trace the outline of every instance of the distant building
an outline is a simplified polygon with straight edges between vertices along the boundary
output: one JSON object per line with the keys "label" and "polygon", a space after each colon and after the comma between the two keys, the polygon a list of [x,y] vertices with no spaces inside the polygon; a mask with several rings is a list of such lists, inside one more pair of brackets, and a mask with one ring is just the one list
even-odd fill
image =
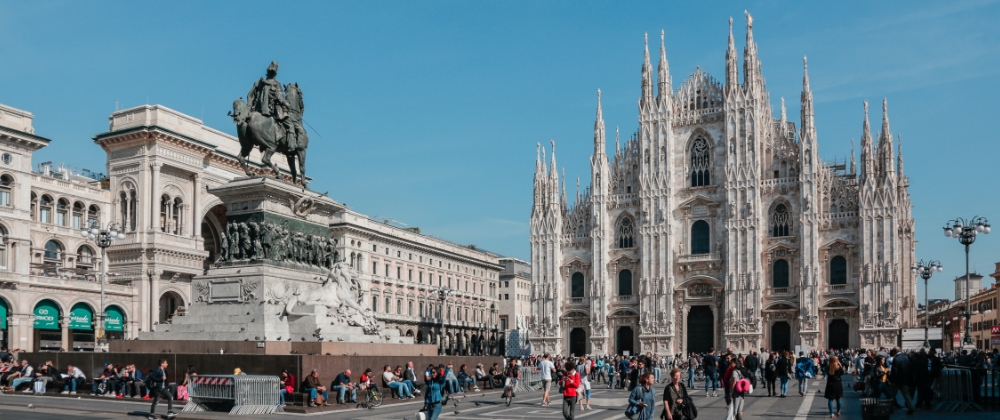
{"label": "distant building", "polygon": [[964,275],[959,276],[954,279],[955,291],[955,300],[964,302],[970,290],[972,293],[976,293],[981,287],[983,276],[977,273],[970,273],[968,278],[969,286],[966,286],[966,276]]}
{"label": "distant building", "polygon": [[514,258],[500,258],[499,263],[504,267],[500,275],[499,290],[497,296],[499,300],[500,316],[499,329],[504,332],[504,346],[507,355],[519,355],[528,354],[530,349],[527,327],[530,321],[531,313],[530,291],[531,287],[531,266],[528,262]]}

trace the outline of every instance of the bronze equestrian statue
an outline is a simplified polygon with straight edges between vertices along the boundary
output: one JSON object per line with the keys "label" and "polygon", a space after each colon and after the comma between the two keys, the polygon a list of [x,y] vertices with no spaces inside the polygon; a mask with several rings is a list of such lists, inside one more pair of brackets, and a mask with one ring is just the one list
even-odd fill
{"label": "bronze equestrian statue", "polygon": [[305,161],[308,137],[303,125],[302,115],[304,110],[301,89],[293,83],[283,87],[277,79],[278,63],[272,61],[267,70],[267,75],[256,82],[247,96],[248,103],[241,98],[233,102],[233,109],[229,114],[237,126],[237,132],[241,148],[238,158],[240,165],[248,176],[253,177],[257,176],[249,169],[246,161],[254,147],[258,147],[262,153],[261,163],[272,169],[276,178],[281,179],[280,169],[270,159],[275,152],[285,154],[293,183],[305,185]]}

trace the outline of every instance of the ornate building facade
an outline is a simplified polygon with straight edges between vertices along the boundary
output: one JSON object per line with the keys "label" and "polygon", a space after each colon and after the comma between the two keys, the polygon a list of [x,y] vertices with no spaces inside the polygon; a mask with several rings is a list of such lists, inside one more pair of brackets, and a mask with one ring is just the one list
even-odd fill
{"label": "ornate building facade", "polygon": [[540,145],[534,178],[534,200],[530,222],[532,255],[531,336],[533,350],[577,354],[706,351],[711,347],[793,349],[796,344],[811,348],[839,348],[895,344],[899,328],[915,320],[916,288],[908,270],[914,259],[914,223],[901,149],[891,135],[886,102],[882,104],[881,132],[872,135],[865,101],[861,138],[861,166],[857,169],[852,143],[850,164],[821,162],[807,67],[805,61],[799,127],[787,119],[783,98],[779,118],[774,115],[753,36],[751,16],[747,15],[746,44],[743,51],[742,80],[730,21],[725,80],[720,82],[698,68],[674,91],[662,36],[656,80],[647,44],[641,75],[638,129],[623,142],[615,132],[614,156],[607,156],[606,130],[598,97],[591,163],[591,186],[581,192],[578,179],[575,200],[569,203],[564,180],[559,179],[553,141],[549,163]]}

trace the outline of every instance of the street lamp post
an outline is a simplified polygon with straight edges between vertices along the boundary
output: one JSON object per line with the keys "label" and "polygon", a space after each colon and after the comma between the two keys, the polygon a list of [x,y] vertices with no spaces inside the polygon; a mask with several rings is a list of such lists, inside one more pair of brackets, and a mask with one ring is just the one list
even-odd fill
{"label": "street lamp post", "polygon": [[912,274],[919,274],[925,283],[925,340],[923,346],[925,348],[930,349],[929,336],[929,315],[928,282],[935,271],[939,272],[943,271],[943,267],[939,261],[933,260],[926,263],[921,259],[916,266],[910,269]]}
{"label": "street lamp post", "polygon": [[969,262],[969,256],[970,246],[975,240],[979,233],[989,234],[991,229],[987,219],[977,216],[969,220],[957,218],[946,223],[944,227],[944,233],[946,237],[956,237],[963,246],[964,244],[966,259],[966,305],[965,318],[966,322],[963,348],[976,348],[970,331],[971,303],[971,298]]}
{"label": "street lamp post", "polygon": [[98,312],[96,341],[100,346],[107,342],[104,335],[105,286],[107,275],[107,264],[106,249],[111,245],[114,240],[121,240],[125,238],[124,233],[120,232],[113,223],[110,223],[106,229],[100,229],[96,224],[87,229],[81,230],[81,236],[94,242],[101,250],[100,308]]}
{"label": "street lamp post", "polygon": [[[440,349],[440,354],[444,355],[446,350],[442,342],[444,337],[446,300],[447,296],[455,295],[455,291],[450,289],[441,288],[431,291],[434,293],[438,294],[441,303],[439,305],[440,321],[439,336],[438,342]],[[448,345],[451,345],[450,341]]]}

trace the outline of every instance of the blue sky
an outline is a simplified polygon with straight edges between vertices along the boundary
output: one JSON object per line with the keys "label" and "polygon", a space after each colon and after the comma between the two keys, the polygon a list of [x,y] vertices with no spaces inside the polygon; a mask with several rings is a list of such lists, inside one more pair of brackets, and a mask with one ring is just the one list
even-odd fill
{"label": "blue sky", "polygon": [[[202,119],[208,125],[232,134],[236,131],[226,113],[233,99],[244,95],[272,59],[281,62],[280,81],[299,83],[305,93],[306,119],[313,128],[309,167],[314,187],[368,215],[395,219],[439,237],[522,258],[529,256],[528,231],[535,143],[556,139],[559,163],[570,177],[588,179],[596,89],[602,89],[606,124],[630,134],[636,127],[644,31],[654,39],[663,28],[675,88],[698,66],[723,80],[728,17],[734,16],[738,50],[743,48],[743,9],[751,10],[765,78],[777,113],[779,98],[786,97],[789,116],[797,122],[803,55],[808,55],[822,158],[846,159],[852,140],[861,136],[862,100],[870,99],[876,112],[882,96],[888,97],[892,132],[901,133],[917,223],[917,257],[940,259],[947,268],[932,279],[931,297],[952,297],[952,278],[964,272],[962,246],[941,234],[941,226],[950,218],[984,215],[1000,226],[997,166],[1000,121],[996,99],[1000,97],[1000,5],[995,1],[903,2],[470,2],[173,2],[0,2],[0,102],[35,113],[36,132],[54,141],[34,159],[64,162],[79,168],[102,168],[105,156],[90,138],[105,129],[117,102],[122,108],[155,102]],[[991,273],[1000,256],[1000,230],[973,245],[972,262],[980,272]]]}

